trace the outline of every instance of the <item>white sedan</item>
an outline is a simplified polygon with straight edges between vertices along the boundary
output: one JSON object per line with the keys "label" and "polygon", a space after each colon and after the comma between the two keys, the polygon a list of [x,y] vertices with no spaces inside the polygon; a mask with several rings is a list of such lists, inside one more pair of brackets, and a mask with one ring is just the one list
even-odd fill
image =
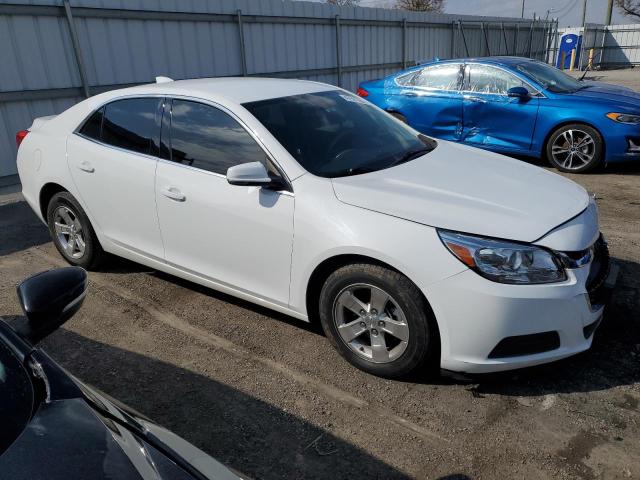
{"label": "white sedan", "polygon": [[353,365],[379,376],[396,377],[431,367],[474,373],[524,367],[559,359],[588,349],[603,314],[605,293],[615,277],[599,227],[596,203],[581,186],[546,170],[481,150],[425,137],[371,104],[342,89],[315,82],[272,79],[205,79],[178,81],[161,78],[154,84],[118,90],[91,97],[57,116],[36,119],[30,129],[18,133],[18,166],[25,200],[48,226],[56,247],[69,264],[96,268],[108,252],[302,319],[320,322],[331,343]]}

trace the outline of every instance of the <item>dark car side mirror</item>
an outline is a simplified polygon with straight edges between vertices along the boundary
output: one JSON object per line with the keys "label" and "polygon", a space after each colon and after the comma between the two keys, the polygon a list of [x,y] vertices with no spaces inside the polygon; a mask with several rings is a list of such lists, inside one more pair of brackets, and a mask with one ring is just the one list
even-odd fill
{"label": "dark car side mirror", "polygon": [[516,86],[511,88],[507,90],[507,93],[508,97],[513,97],[521,99],[526,99],[530,97],[528,90],[524,87],[520,86]]}
{"label": "dark car side mirror", "polygon": [[79,310],[86,295],[88,282],[87,274],[85,270],[79,267],[66,267],[43,272],[30,277],[19,284],[17,288],[17,295],[26,317],[15,320],[12,324],[14,331],[24,339],[32,344],[36,344],[63,324]]}

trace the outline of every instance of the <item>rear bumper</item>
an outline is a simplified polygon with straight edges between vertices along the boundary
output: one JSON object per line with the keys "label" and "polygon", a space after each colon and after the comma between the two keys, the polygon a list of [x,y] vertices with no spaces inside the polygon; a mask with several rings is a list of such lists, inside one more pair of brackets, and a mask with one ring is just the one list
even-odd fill
{"label": "rear bumper", "polygon": [[[589,265],[578,269],[568,271],[570,279],[560,284],[522,286],[518,285],[506,285],[488,281],[472,271],[465,271],[433,286],[425,293],[430,300],[441,330],[442,344],[441,368],[457,372],[472,373],[487,373],[527,367],[562,359],[589,349],[596,329],[603,317],[606,302],[592,303],[585,287],[589,273]],[[617,275],[617,267],[613,266],[608,272],[606,280],[599,285],[598,299],[606,299],[614,287]],[[505,338],[507,345],[504,349]]]}

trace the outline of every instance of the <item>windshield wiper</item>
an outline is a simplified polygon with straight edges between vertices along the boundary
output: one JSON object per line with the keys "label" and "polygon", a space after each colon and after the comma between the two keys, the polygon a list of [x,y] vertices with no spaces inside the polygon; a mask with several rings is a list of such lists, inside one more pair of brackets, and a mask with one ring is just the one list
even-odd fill
{"label": "windshield wiper", "polygon": [[388,166],[391,167],[410,161],[432,151],[434,147],[423,147],[425,148],[416,149],[407,151],[406,153],[396,160]]}

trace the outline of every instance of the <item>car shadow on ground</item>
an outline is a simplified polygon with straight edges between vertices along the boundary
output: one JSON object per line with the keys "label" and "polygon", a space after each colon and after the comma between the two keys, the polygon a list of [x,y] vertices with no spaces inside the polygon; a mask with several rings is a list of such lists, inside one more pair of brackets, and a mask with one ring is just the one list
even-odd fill
{"label": "car shadow on ground", "polygon": [[631,261],[615,260],[620,267],[618,283],[609,304],[606,308],[603,322],[596,331],[591,349],[581,354],[553,363],[531,368],[496,374],[479,375],[461,379],[449,379],[453,382],[470,384],[473,395],[494,394],[513,396],[536,396],[560,393],[591,392],[604,390],[623,385],[633,385],[640,382],[640,264]]}
{"label": "car shadow on ground", "polygon": [[44,244],[50,241],[49,233],[46,226],[39,220],[30,207],[25,201],[19,201],[0,205],[0,232],[2,232],[2,242],[0,242],[0,256],[4,256],[36,246]]}
{"label": "car shadow on ground", "polygon": [[303,478],[307,479],[362,478],[404,479],[410,477],[381,460],[370,455],[359,448],[300,418],[232,387],[178,366],[92,340],[65,329],[59,329],[44,342],[44,348],[75,376],[120,400],[186,439],[227,465],[256,479]]}

